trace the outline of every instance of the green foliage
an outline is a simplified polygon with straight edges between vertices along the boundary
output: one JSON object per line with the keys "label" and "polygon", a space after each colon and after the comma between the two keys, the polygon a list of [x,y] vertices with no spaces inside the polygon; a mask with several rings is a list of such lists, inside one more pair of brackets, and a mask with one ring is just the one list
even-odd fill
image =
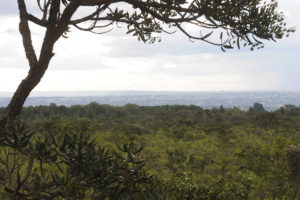
{"label": "green foliage", "polygon": [[253,120],[253,123],[257,126],[264,128],[273,128],[277,126],[279,122],[276,115],[273,113],[266,112],[263,112],[256,114]]}
{"label": "green foliage", "polygon": [[299,184],[300,182],[300,144],[299,144],[295,146],[293,145],[291,145],[288,149],[286,153],[287,154],[287,158],[290,170],[291,176],[295,181],[296,179]]}
{"label": "green foliage", "polygon": [[6,137],[1,139],[0,164],[0,196],[4,199],[12,199],[14,195],[16,199],[118,199],[156,199],[160,200],[195,199],[299,199],[299,155],[300,131],[297,125],[300,115],[298,107],[287,106],[273,112],[264,111],[260,112],[244,111],[237,108],[221,108],[205,109],[195,106],[163,106],[147,107],[130,104],[123,107],[117,107],[93,103],[86,106],[74,106],[61,109],[55,105],[24,108],[21,119],[27,123],[18,121],[7,124],[5,129]]}
{"label": "green foliage", "polygon": [[257,102],[253,104],[253,107],[250,107],[249,111],[252,112],[262,112],[266,110],[264,109],[262,104],[261,103],[257,103]]}
{"label": "green foliage", "polygon": [[[62,21],[68,23],[61,34],[64,38],[70,30],[68,25],[74,25],[74,27],[82,31],[89,31],[95,33],[106,33],[116,24],[125,24],[127,31],[126,33],[135,36],[140,41],[152,43],[162,41],[158,34],[165,32],[170,34],[179,31],[185,35],[191,40],[200,40],[215,45],[220,46],[222,50],[231,49],[236,45],[239,49],[242,46],[249,46],[251,50],[258,48],[264,48],[263,40],[271,40],[275,41],[284,37],[295,31],[295,28],[288,28],[284,20],[283,13],[278,10],[278,3],[274,0],[267,1],[257,0],[229,0],[225,1],[221,0],[199,0],[195,1],[179,0],[158,0],[136,1],[128,0],[115,2],[111,5],[103,2],[91,1],[73,3],[72,1],[62,0],[57,2],[58,4],[62,3],[60,12],[67,10],[76,5],[77,7],[86,6],[95,7],[100,6],[95,11],[87,14],[80,19],[70,21],[63,16],[58,15],[58,19],[62,18]],[[49,1],[43,5],[38,1],[39,6],[41,10],[45,15],[45,19],[29,18],[28,20],[40,26],[45,26],[43,22],[47,23],[47,17],[50,10]],[[199,28],[200,34],[195,35],[191,33],[185,28],[187,23]],[[91,23],[88,28],[82,27],[82,23]],[[97,24],[104,21],[108,23],[104,26]],[[122,3],[126,3],[129,6],[123,6]],[[98,32],[100,28],[105,29]]]}
{"label": "green foliage", "polygon": [[[84,120],[79,120],[73,126],[72,132],[64,132],[60,139],[50,135],[42,135],[36,134],[34,139],[32,132],[25,131],[24,124],[17,122],[8,125],[6,131],[7,137],[1,141],[1,147],[4,153],[1,158],[1,170],[3,173],[1,177],[1,183],[6,193],[2,192],[2,194],[12,199],[51,199],[55,198],[78,199],[133,199],[146,193],[145,189],[142,185],[151,183],[152,177],[143,172],[144,160],[136,159],[136,154],[140,152],[142,148],[137,149],[133,143],[125,144],[121,147],[112,155],[106,150],[98,145],[91,139],[88,121]],[[18,142],[12,142],[11,138],[23,138]],[[10,165],[11,156],[14,162]],[[28,162],[27,166],[23,165]]]}

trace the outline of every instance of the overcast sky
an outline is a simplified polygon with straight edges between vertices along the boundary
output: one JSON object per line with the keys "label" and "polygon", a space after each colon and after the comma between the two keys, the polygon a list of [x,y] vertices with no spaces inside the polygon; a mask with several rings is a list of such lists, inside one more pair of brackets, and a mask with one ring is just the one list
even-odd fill
{"label": "overcast sky", "polygon": [[[52,60],[48,71],[35,91],[63,91],[86,90],[141,90],[172,91],[243,90],[300,90],[300,29],[289,37],[277,42],[266,43],[265,49],[253,51],[246,49],[229,51],[225,53],[218,48],[199,42],[192,43],[180,33],[172,35],[163,35],[161,43],[148,45],[138,42],[136,38],[124,34],[125,27],[104,35],[96,35],[75,30],[69,34],[69,39],[60,39],[54,48],[55,56]],[[20,82],[27,75],[28,67],[18,29],[18,19],[15,0],[0,1],[0,91],[14,91]],[[279,0],[279,8],[286,13],[286,20],[290,26],[300,27],[300,0]],[[42,40],[43,29],[31,25],[35,47],[38,51]]]}

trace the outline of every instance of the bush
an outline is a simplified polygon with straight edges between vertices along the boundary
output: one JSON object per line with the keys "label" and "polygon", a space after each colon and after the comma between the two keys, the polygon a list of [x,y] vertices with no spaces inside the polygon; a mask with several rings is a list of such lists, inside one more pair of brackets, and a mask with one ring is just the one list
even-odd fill
{"label": "bush", "polygon": [[75,199],[144,199],[144,196],[151,196],[150,186],[153,182],[153,178],[143,171],[144,160],[137,159],[136,155],[142,150],[132,143],[125,144],[118,147],[118,151],[111,154],[105,149],[98,146],[92,138],[89,129],[89,122],[85,120],[79,120],[74,123],[73,129],[55,137],[50,135],[42,135],[32,130],[25,124],[19,121],[8,123],[4,130],[5,136],[0,140],[1,148],[1,161],[0,168],[1,172],[0,182],[3,189],[0,194],[2,198],[15,199],[52,199],[56,198]]}

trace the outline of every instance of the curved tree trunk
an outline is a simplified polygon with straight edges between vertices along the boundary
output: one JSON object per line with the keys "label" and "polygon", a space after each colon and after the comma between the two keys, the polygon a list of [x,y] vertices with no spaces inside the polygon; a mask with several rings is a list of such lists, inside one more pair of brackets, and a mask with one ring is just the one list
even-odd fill
{"label": "curved tree trunk", "polygon": [[9,104],[4,112],[2,116],[1,122],[1,125],[5,124],[9,119],[13,119],[19,115],[24,104],[26,100],[30,93],[40,81],[46,71],[47,68],[49,64],[49,62],[42,64],[45,66],[37,66],[33,68],[30,69],[26,78],[21,82],[13,96]]}
{"label": "curved tree trunk", "polygon": [[[60,4],[60,0],[52,0],[51,7],[48,22],[46,27],[46,31],[44,39],[41,50],[39,59],[37,59],[32,43],[31,34],[28,23],[28,15],[25,4],[24,0],[18,0],[18,4],[20,13],[20,20],[19,29],[22,36],[24,49],[27,59],[29,63],[30,69],[26,78],[22,81],[18,87],[5,111],[1,118],[0,123],[0,129],[4,127],[8,120],[12,120],[16,118],[20,113],[25,102],[30,93],[41,80],[47,69],[49,65],[51,59],[54,55],[53,50],[54,45],[56,42],[67,28],[72,15],[76,10],[78,6],[74,4],[67,9],[63,16],[62,20],[58,24],[57,17],[59,10]],[[3,134],[0,130],[0,138]]]}
{"label": "curved tree trunk", "polygon": [[[52,53],[53,47],[55,42],[50,40],[45,40],[48,41],[43,43],[46,47],[42,52],[41,56],[39,61],[33,65],[31,67],[26,78],[22,80],[22,81],[15,92],[9,104],[5,110],[1,118],[0,123],[0,128],[4,127],[8,120],[12,120],[16,118],[20,113],[25,102],[30,93],[37,85],[41,80],[47,69],[49,65],[50,61],[54,54]],[[0,136],[1,138],[2,134],[0,131]]]}

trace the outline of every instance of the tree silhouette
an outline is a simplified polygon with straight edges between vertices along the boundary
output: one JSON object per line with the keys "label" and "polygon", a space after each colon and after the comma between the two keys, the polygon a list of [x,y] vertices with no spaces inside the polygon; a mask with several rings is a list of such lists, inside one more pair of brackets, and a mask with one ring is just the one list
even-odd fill
{"label": "tree silhouette", "polygon": [[[273,0],[266,2],[259,0],[195,0],[191,1],[183,0],[37,0],[36,2],[42,14],[38,17],[28,12],[26,5],[26,0],[17,0],[20,19],[19,29],[23,39],[23,44],[28,62],[30,67],[28,74],[22,81],[15,92],[1,119],[0,127],[7,123],[8,119],[13,119],[20,114],[23,105],[33,88],[38,84],[48,68],[50,61],[54,55],[53,48],[56,42],[62,37],[66,37],[72,26],[82,31],[87,31],[95,33],[106,33],[113,27],[121,23],[126,25],[128,30],[127,33],[137,37],[140,41],[152,43],[156,41],[160,41],[160,37],[157,37],[157,33],[165,32],[170,34],[177,31],[181,32],[191,40],[200,40],[218,46],[223,50],[233,48],[233,46],[240,48],[241,45],[248,46],[253,50],[255,48],[263,48],[263,40],[271,40],[275,41],[295,31],[294,28],[286,28],[283,14],[277,11],[277,2]],[[45,28],[45,33],[39,56],[35,52],[32,42],[29,23],[33,23]],[[186,24],[191,24],[199,27],[199,35],[193,35],[185,28]],[[85,7],[91,7],[95,9],[88,14],[79,18],[74,17]],[[218,40],[213,39],[215,34],[218,34]]]}

